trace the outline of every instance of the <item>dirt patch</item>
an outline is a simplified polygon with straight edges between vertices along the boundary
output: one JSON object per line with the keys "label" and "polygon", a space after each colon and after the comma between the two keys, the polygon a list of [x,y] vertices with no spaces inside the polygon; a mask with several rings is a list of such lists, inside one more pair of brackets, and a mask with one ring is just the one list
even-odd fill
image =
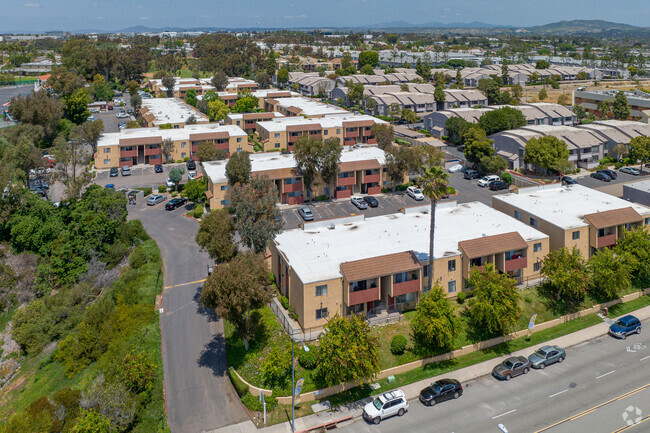
{"label": "dirt patch", "polygon": [[[554,89],[550,86],[546,86],[546,90],[548,97],[542,102],[553,103],[557,103],[559,97],[564,94],[568,99],[571,104],[572,92],[580,87],[584,87],[587,91],[608,89],[629,90],[639,87],[650,87],[650,83],[646,81],[637,82],[630,80],[621,80],[617,81],[598,82],[598,86],[595,86],[593,81],[577,83],[561,83],[559,89]],[[539,91],[545,86],[541,85],[535,85],[533,86],[523,86],[523,93],[522,102],[540,102],[538,97]],[[508,90],[508,88],[504,88],[501,90]]]}

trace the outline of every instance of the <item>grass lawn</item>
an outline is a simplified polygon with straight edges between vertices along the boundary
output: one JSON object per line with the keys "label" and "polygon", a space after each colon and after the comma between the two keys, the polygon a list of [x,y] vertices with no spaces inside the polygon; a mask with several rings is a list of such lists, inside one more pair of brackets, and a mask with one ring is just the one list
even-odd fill
{"label": "grass lawn", "polygon": [[[181,69],[180,74],[180,78],[193,78],[193,71],[188,69],[183,68],[185,69]],[[210,78],[213,76],[209,73],[204,71],[200,71],[200,78]]]}

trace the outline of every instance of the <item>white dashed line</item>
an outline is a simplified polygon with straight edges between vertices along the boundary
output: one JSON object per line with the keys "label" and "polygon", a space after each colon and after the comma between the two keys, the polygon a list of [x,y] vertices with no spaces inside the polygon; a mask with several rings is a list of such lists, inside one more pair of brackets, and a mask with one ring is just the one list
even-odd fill
{"label": "white dashed line", "polygon": [[640,359],[640,361],[642,361],[650,358],[650,356],[646,356],[646,357]]}
{"label": "white dashed line", "polygon": [[563,393],[568,391],[568,389],[565,389],[565,390],[558,392],[549,396],[549,398],[552,398]]}
{"label": "white dashed line", "polygon": [[615,370],[613,370],[609,372],[604,374],[597,377],[595,378],[598,379],[599,379],[615,372]]}
{"label": "white dashed line", "polygon": [[503,416],[507,415],[516,411],[516,409],[514,409],[510,411],[496,416],[492,417],[492,419],[496,419]]}

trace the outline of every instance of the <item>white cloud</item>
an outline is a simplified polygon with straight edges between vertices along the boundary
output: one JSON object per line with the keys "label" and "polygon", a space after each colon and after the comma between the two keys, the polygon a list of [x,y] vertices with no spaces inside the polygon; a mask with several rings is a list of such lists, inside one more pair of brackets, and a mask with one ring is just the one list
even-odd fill
{"label": "white cloud", "polygon": [[98,20],[104,20],[104,17],[100,16],[99,16],[94,19]]}
{"label": "white cloud", "polygon": [[291,15],[285,15],[284,18],[287,19],[294,19],[294,18],[298,19],[298,18],[302,19],[303,18],[307,18],[307,16],[306,14],[302,14],[302,15],[295,16]]}
{"label": "white cloud", "polygon": [[25,2],[24,7],[31,8],[40,8],[40,4],[38,3],[26,3]]}
{"label": "white cloud", "polygon": [[147,16],[143,16],[139,17],[139,20],[149,20],[149,17]]}
{"label": "white cloud", "polygon": [[142,9],[145,7],[142,5],[138,5],[137,7],[138,9]]}
{"label": "white cloud", "polygon": [[204,14],[199,16],[201,17],[200,18],[206,19],[213,18],[211,17],[213,16]]}

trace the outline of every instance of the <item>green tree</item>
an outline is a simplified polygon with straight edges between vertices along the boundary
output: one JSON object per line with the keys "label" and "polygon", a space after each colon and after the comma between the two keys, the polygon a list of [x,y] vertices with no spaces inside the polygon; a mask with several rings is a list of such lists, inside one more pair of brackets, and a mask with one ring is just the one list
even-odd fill
{"label": "green tree", "polygon": [[616,95],[613,103],[613,107],[612,111],[615,119],[622,120],[627,120],[630,115],[631,110],[626,96],[623,91],[619,91]]}
{"label": "green tree", "polygon": [[360,68],[359,73],[365,75],[374,75],[374,70],[372,66],[367,64]]}
{"label": "green tree", "polygon": [[130,95],[132,97],[137,94],[138,91],[140,87],[140,85],[137,81],[133,80],[131,80],[126,84],[126,88]]}
{"label": "green tree", "polygon": [[185,96],[185,102],[190,105],[194,107],[198,106],[197,105],[197,93],[195,89],[191,88],[186,91]]}
{"label": "green tree", "polygon": [[136,94],[131,97],[130,103],[134,110],[136,110],[136,112],[141,108],[142,102],[142,97],[138,94]]}
{"label": "green tree", "polygon": [[213,308],[218,316],[222,317],[234,325],[238,334],[244,341],[246,350],[248,350],[248,342],[254,335],[259,316],[251,313],[251,310],[258,308],[269,302],[273,296],[273,291],[270,285],[268,268],[262,256],[249,253],[244,253],[236,256],[231,260],[216,267],[206,280],[201,291],[200,300],[203,306],[207,308]]}
{"label": "green tree", "polygon": [[170,163],[172,160],[172,153],[174,148],[174,144],[172,140],[170,139],[164,139],[161,144],[161,152],[165,159],[165,163]]}
{"label": "green tree", "polygon": [[442,74],[438,74],[434,91],[434,100],[436,101],[438,109],[439,110],[443,108],[446,97],[444,90],[445,88],[445,83],[444,78]]}
{"label": "green tree", "polygon": [[209,141],[200,141],[197,147],[196,157],[202,162],[220,160],[226,159],[227,155],[225,151],[216,148],[214,143]]}
{"label": "green tree", "polygon": [[316,373],[327,386],[353,381],[360,383],[372,377],[380,371],[378,343],[377,338],[371,335],[370,327],[364,319],[355,315],[345,318],[336,315],[327,322],[319,338],[319,347],[317,353],[317,364]]}
{"label": "green tree", "polygon": [[169,173],[169,177],[171,181],[175,183],[175,189],[178,189],[178,183],[182,181],[183,175],[185,171],[183,167],[179,166],[172,168]]}
{"label": "green tree", "polygon": [[455,80],[456,86],[456,88],[463,89],[463,86],[464,88],[462,76],[459,68],[456,72]]}
{"label": "green tree", "polygon": [[90,103],[90,97],[85,89],[79,89],[65,99],[65,110],[66,116],[69,120],[78,125],[82,124],[87,120],[90,115],[88,108],[88,104]]}
{"label": "green tree", "polygon": [[506,63],[503,63],[501,69],[501,78],[504,84],[505,85],[509,84],[509,78],[510,80],[508,67]]}
{"label": "green tree", "polygon": [[505,335],[512,330],[520,318],[522,311],[519,305],[520,296],[516,285],[516,281],[504,273],[500,273],[496,271],[493,264],[487,263],[483,272],[476,269],[471,270],[468,286],[473,287],[473,298],[469,304],[468,309],[469,323],[474,332],[480,333],[484,331],[488,336]]}
{"label": "green tree", "polygon": [[597,105],[597,110],[600,114],[600,118],[607,119],[612,112],[612,110],[610,102],[606,101],[600,101]]}
{"label": "green tree", "polygon": [[403,109],[400,116],[403,121],[409,124],[417,123],[420,120],[417,114],[413,111],[409,109]]}
{"label": "green tree", "polygon": [[518,84],[514,84],[511,88],[512,95],[513,101],[518,106],[521,102],[521,98],[523,95],[523,90],[522,86]]}
{"label": "green tree", "polygon": [[625,230],[622,238],[618,239],[615,248],[616,253],[621,256],[626,255],[629,257],[629,262],[631,266],[631,272],[633,277],[634,285],[638,287],[647,287],[650,283],[650,237],[647,227],[642,227],[629,231]]}
{"label": "green tree", "polygon": [[57,162],[55,178],[63,183],[65,187],[66,198],[70,200],[78,198],[81,194],[85,186],[91,183],[91,180],[87,173],[86,168],[92,157],[92,155],[84,149],[86,143],[84,139],[84,132],[81,127],[77,126],[71,131],[69,140],[59,137],[54,142],[54,146],[53,153]]}
{"label": "green tree", "polygon": [[211,121],[217,121],[225,119],[230,112],[231,111],[227,104],[221,99],[216,99],[208,102],[207,114]]}
{"label": "green tree", "polygon": [[488,83],[485,92],[487,100],[489,105],[493,105],[498,104],[502,101],[500,101],[501,94],[500,89],[500,85],[492,78]]}
{"label": "green tree", "polygon": [[410,325],[412,336],[417,349],[421,348],[426,353],[431,353],[440,350],[447,350],[452,348],[455,336],[459,330],[459,326],[458,321],[455,316],[453,308],[439,283],[436,281],[436,285],[430,290],[421,294],[416,310],[415,317],[411,320]]}
{"label": "green tree", "polygon": [[252,112],[256,108],[258,108],[259,103],[259,99],[250,93],[246,92],[247,93],[240,93],[237,100],[232,108],[232,112],[239,113],[245,113]]}
{"label": "green tree", "polygon": [[375,51],[362,51],[358,57],[359,66],[361,67],[368,65],[374,68],[378,66],[379,62],[379,53]]}
{"label": "green tree", "polygon": [[285,86],[289,79],[289,73],[287,69],[284,68],[277,71],[277,81],[280,86]]}
{"label": "green tree", "polygon": [[630,142],[629,149],[630,157],[641,162],[640,170],[643,172],[643,168],[646,162],[646,161],[650,160],[650,136],[641,135],[632,139]]}
{"label": "green tree", "polygon": [[25,124],[29,124],[42,127],[45,139],[51,142],[56,136],[56,129],[59,122],[63,118],[64,104],[57,97],[49,95],[47,91],[41,90],[35,93],[24,96],[19,96],[12,98],[9,107],[9,113],[16,121]]}
{"label": "green tree", "polygon": [[189,180],[184,186],[182,194],[186,197],[191,201],[195,203],[202,202],[205,198],[205,194],[207,190],[207,181],[206,177],[201,177],[197,179]]}
{"label": "green tree", "polygon": [[121,373],[123,382],[131,392],[138,394],[151,392],[154,386],[157,374],[157,366],[150,358],[149,354],[145,351],[141,351],[138,353],[129,353],[125,355],[122,361],[122,366]]}
{"label": "green tree", "polygon": [[525,148],[525,162],[534,164],[546,172],[549,169],[553,169],[564,163],[568,163],[569,151],[565,142],[554,136],[545,136],[538,138],[532,138],[527,141]]}
{"label": "green tree", "polygon": [[536,63],[536,64],[535,68],[539,70],[542,69],[547,69],[550,67],[550,63],[548,61],[544,60],[538,60]]}
{"label": "green tree", "polygon": [[312,195],[312,189],[320,168],[321,164],[323,142],[319,139],[308,135],[301,135],[295,140],[293,152],[296,163],[296,167],[302,174],[304,187],[307,192],[307,197],[311,199]]}
{"label": "green tree", "polygon": [[256,253],[263,253],[271,240],[282,231],[282,221],[276,203],[278,199],[278,193],[274,182],[269,179],[255,176],[246,184],[234,186],[231,197],[232,210],[235,216],[235,227],[241,238],[241,242]]}
{"label": "green tree", "polygon": [[628,254],[618,254],[613,249],[605,248],[596,252],[590,259],[587,264],[591,288],[591,292],[596,299],[606,301],[619,298],[622,290],[630,286],[632,278],[632,264],[633,258]]}
{"label": "green tree", "polygon": [[506,169],[509,163],[500,155],[494,155],[490,156],[484,155],[480,160],[479,165],[482,171],[486,173],[499,173]]}
{"label": "green tree", "polygon": [[329,196],[332,197],[332,193],[335,187],[334,185],[338,178],[340,172],[340,168],[339,166],[342,149],[339,138],[333,137],[324,141],[322,147],[319,167],[321,178],[325,184],[329,186]]}
{"label": "green tree", "polygon": [[498,109],[485,112],[479,119],[478,125],[485,131],[486,135],[491,135],[499,132],[517,128],[527,124],[526,118],[521,111],[510,107],[503,107]]}
{"label": "green tree", "polygon": [[12,331],[12,337],[26,354],[31,355],[39,353],[44,346],[51,341],[52,334],[52,330],[55,324],[54,319],[49,311],[44,299],[40,298],[32,301],[25,307],[17,310],[12,319],[13,326]]}
{"label": "green tree", "polygon": [[195,240],[200,247],[209,254],[212,259],[219,263],[227,262],[235,256],[237,252],[237,247],[233,239],[235,230],[233,224],[232,218],[227,209],[219,209],[207,213],[202,219]]}
{"label": "green tree", "polygon": [[374,114],[376,109],[378,105],[375,99],[370,98],[366,100],[365,106],[366,110],[370,112],[372,114]]}
{"label": "green tree", "polygon": [[230,157],[226,165],[226,175],[229,185],[233,186],[237,184],[245,184],[249,182],[251,175],[251,169],[250,154],[247,152],[237,152]]}
{"label": "green tree", "polygon": [[288,373],[291,369],[291,356],[287,348],[279,345],[274,345],[264,359],[260,369],[260,372],[265,385],[272,387],[284,387]]}
{"label": "green tree", "polygon": [[613,154],[616,156],[617,160],[621,161],[622,159],[627,157],[629,156],[629,152],[628,148],[625,144],[621,143],[620,143],[615,146],[613,150]]}
{"label": "green tree", "polygon": [[166,93],[167,97],[172,97],[173,95],[174,87],[176,83],[175,77],[167,75],[162,78],[162,83],[161,81],[162,87],[166,87]]}
{"label": "green tree", "polygon": [[72,429],[72,433],[111,433],[111,425],[110,420],[92,409],[82,409],[76,423]]}
{"label": "green tree", "polygon": [[461,117],[457,116],[453,116],[446,120],[445,127],[449,140],[456,144],[462,144],[464,135],[469,131],[471,124]]}
{"label": "green tree", "polygon": [[264,72],[259,72],[256,76],[256,80],[259,86],[259,88],[263,89],[267,89],[270,87],[271,83],[271,78],[269,74],[268,73],[263,71]]}
{"label": "green tree", "polygon": [[463,152],[466,159],[475,165],[479,164],[484,156],[490,157],[494,155],[495,151],[492,146],[493,140],[487,138],[485,131],[480,127],[476,125],[470,125],[463,137],[463,142],[465,145]]}
{"label": "green tree", "polygon": [[46,84],[58,95],[65,97],[70,95],[79,89],[84,88],[84,78],[76,73],[64,68],[58,68],[53,70],[51,75],[47,80]]}
{"label": "green tree", "polygon": [[426,62],[422,62],[420,58],[418,58],[415,65],[416,73],[426,82],[430,81],[431,79],[431,69],[430,65]]}
{"label": "green tree", "polygon": [[211,81],[212,86],[218,91],[224,91],[228,83],[228,78],[224,71],[219,70],[212,78]]}
{"label": "green tree", "polygon": [[422,189],[423,194],[427,196],[431,201],[430,216],[429,249],[429,265],[427,291],[431,290],[432,284],[434,253],[435,225],[435,213],[438,200],[449,194],[449,174],[439,166],[433,166],[425,170],[423,175],[418,178],[418,183]]}
{"label": "green tree", "polygon": [[548,96],[547,92],[545,88],[543,88],[539,91],[538,96],[538,98],[540,101],[544,101]]}
{"label": "green tree", "polygon": [[564,94],[560,95],[558,97],[557,103],[560,105],[570,105],[570,101],[568,95]]}
{"label": "green tree", "polygon": [[351,81],[347,81],[345,85],[348,89],[347,98],[351,105],[358,105],[364,98],[364,83],[354,83]]}
{"label": "green tree", "polygon": [[587,113],[583,106],[578,104],[577,104],[573,107],[573,111],[576,115],[578,122],[580,122],[587,117]]}
{"label": "green tree", "polygon": [[547,290],[553,294],[557,302],[561,300],[570,305],[574,306],[583,300],[589,286],[589,276],[587,266],[579,250],[575,246],[571,251],[565,247],[561,249],[550,251],[542,263],[541,273],[547,280],[545,284]]}
{"label": "green tree", "polygon": [[394,132],[393,128],[390,124],[384,123],[374,123],[371,128],[371,133],[377,140],[378,147],[383,150],[388,149],[392,144],[394,140]]}

